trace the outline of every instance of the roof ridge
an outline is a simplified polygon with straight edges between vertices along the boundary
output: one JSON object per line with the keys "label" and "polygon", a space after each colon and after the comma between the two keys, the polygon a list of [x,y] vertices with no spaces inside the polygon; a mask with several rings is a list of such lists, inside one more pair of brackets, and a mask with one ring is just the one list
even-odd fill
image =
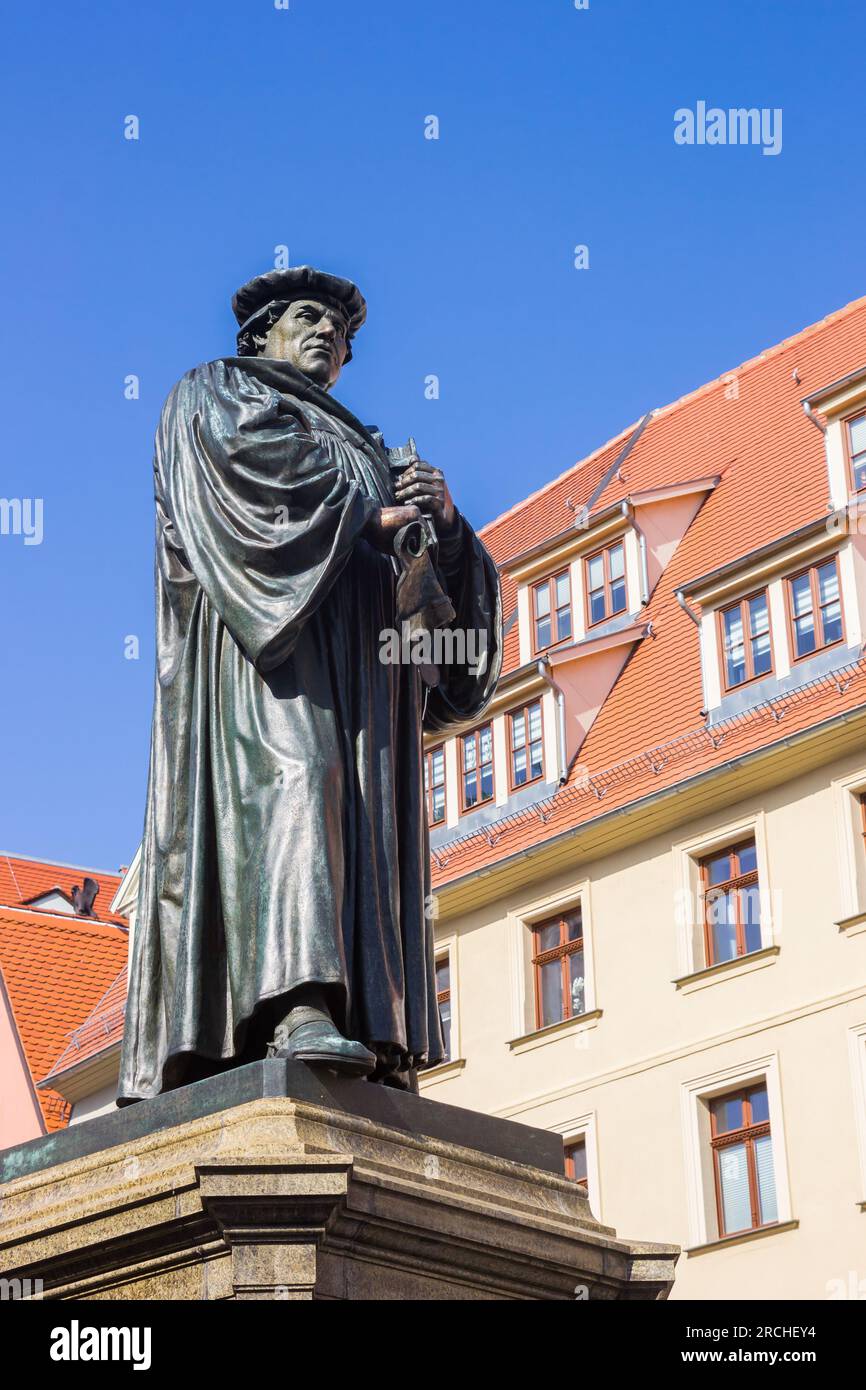
{"label": "roof ridge", "polygon": [[728,369],[665,405],[655,409],[654,416],[664,415],[717,387],[721,383],[727,383],[731,377],[760,366],[800,342],[804,341],[832,323],[866,306],[866,294],[835,310],[749,358],[734,367]]}
{"label": "roof ridge", "polygon": [[608,449],[635,430],[640,422],[641,416],[579,460],[572,464],[558,475],[486,523],[477,532],[481,538],[491,529],[510,516],[514,515],[529,503],[535,500],[547,491],[563,481],[570,474],[576,474],[596,459]]}
{"label": "roof ridge", "polygon": [[770,358],[778,355],[798,342],[803,341],[834,322],[866,306],[866,294],[833,311],[733,367],[726,370],[662,406],[652,408],[560,474],[481,527],[478,533],[482,539],[493,528],[508,517],[513,515],[561,482],[571,473],[575,474],[635,429],[642,419],[648,416],[647,423],[667,414],[716,388],[734,376],[763,364]]}
{"label": "roof ridge", "polygon": [[12,859],[53,868],[57,867],[74,870],[78,872],[85,872],[96,873],[106,877],[117,877],[122,878],[122,874],[117,870],[102,869],[80,864],[71,864],[63,861],[59,861],[6,851],[2,851],[3,856],[6,860],[14,877],[14,872],[9,861]]}

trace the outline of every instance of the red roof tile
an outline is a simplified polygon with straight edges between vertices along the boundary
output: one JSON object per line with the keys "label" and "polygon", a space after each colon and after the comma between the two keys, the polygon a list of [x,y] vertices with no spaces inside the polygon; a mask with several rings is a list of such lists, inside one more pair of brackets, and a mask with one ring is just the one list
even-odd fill
{"label": "red roof tile", "polygon": [[33,899],[48,893],[57,888],[70,899],[73,885],[81,885],[84,875],[92,878],[100,885],[94,908],[97,920],[124,923],[125,919],[109,912],[110,906],[122,879],[122,873],[112,873],[89,868],[55,863],[0,852],[0,905],[28,905]]}
{"label": "red roof tile", "polygon": [[[20,1040],[35,1084],[48,1074],[72,1034],[92,1012],[125,963],[129,937],[124,929],[79,918],[69,918],[2,907],[0,911],[0,964]],[[38,1095],[48,1130],[60,1129],[68,1122],[69,1106],[55,1091],[39,1090]]]}
{"label": "red roof tile", "polygon": [[72,1033],[66,1046],[51,1068],[49,1075],[53,1077],[97,1055],[122,1041],[127,985],[127,965],[125,964],[93,1009]]}
{"label": "red roof tile", "polygon": [[[801,399],[824,385],[866,365],[866,297],[654,414],[616,475],[599,493],[593,515],[637,491],[719,473],[722,479],[698,513],[663,574],[642,617],[652,621],[652,636],[639,644],[625,666],[584,741],[571,782],[551,799],[552,812],[545,824],[531,811],[495,827],[498,838],[493,849],[485,836],[464,837],[444,846],[433,869],[436,887],[620,806],[746,752],[771,744],[780,735],[775,718],[767,708],[726,727],[723,743],[715,750],[703,724],[701,671],[696,629],[675,599],[678,586],[828,514],[829,490],[823,436],[804,416]],[[564,499],[604,473],[600,461],[615,458],[630,431],[492,523],[482,533],[499,564],[548,534],[551,538],[566,528]],[[831,678],[784,701],[786,735],[866,702],[866,664],[860,663],[844,693]],[[648,755],[660,745],[671,745],[657,770],[659,758]],[[517,663],[516,638],[505,649],[512,666]],[[596,787],[577,785],[588,772]]]}

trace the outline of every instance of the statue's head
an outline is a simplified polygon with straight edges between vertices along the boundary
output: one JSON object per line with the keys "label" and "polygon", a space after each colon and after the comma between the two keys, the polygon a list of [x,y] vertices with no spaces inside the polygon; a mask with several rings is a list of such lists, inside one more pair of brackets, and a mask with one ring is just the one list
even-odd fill
{"label": "statue's head", "polygon": [[326,390],[336,382],[348,353],[349,321],[342,308],[313,298],[303,298],[291,303],[269,329],[261,355],[288,361]]}
{"label": "statue's head", "polygon": [[344,364],[352,359],[351,340],[366,318],[366,304],[357,287],[349,281],[309,267],[295,267],[258,276],[240,289],[233,298],[233,309],[240,325],[237,341],[239,356],[262,356],[287,361],[327,391],[335,383]]}

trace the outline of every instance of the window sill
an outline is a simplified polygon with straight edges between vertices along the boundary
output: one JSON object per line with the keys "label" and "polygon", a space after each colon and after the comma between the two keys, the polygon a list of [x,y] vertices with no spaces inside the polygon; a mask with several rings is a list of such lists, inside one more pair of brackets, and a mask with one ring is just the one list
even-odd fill
{"label": "window sill", "polygon": [[797,1218],[743,1232],[737,1233],[693,1247],[686,1248],[685,1253],[689,1258],[725,1248],[753,1241],[768,1236],[797,1229],[799,1225]]}
{"label": "window sill", "polygon": [[518,784],[514,784],[509,781],[509,798],[524,791],[527,788],[546,782],[545,771],[541,773],[532,778],[528,779],[524,782]]}
{"label": "window sill", "polygon": [[446,1061],[418,1073],[419,1086],[423,1087],[425,1083],[434,1084],[457,1075],[465,1068],[466,1062],[463,1058]]}
{"label": "window sill", "polygon": [[813,658],[820,656],[825,652],[829,651],[846,644],[846,638],[843,634],[843,636],[830,643],[825,643],[808,652],[798,655],[793,655],[793,644],[791,660],[792,670],[799,663],[805,662]]}
{"label": "window sill", "polygon": [[690,993],[710,985],[723,978],[738,977],[760,968],[774,964],[780,952],[779,945],[772,945],[739,957],[703,969],[673,980],[674,987],[682,993]]}
{"label": "window sill", "polygon": [[847,936],[853,936],[866,931],[866,910],[836,921],[834,924],[841,932]]}
{"label": "window sill", "polygon": [[596,1009],[532,1032],[512,1040],[508,1041],[507,1045],[512,1052],[519,1054],[556,1041],[565,1036],[583,1033],[596,1026],[602,1015],[602,1009]]}

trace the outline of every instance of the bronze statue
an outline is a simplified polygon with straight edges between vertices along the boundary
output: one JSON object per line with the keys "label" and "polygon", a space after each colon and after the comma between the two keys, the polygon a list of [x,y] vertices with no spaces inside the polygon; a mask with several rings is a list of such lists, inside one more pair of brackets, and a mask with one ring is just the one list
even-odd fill
{"label": "bronze statue", "polygon": [[[496,685],[501,647],[498,581],[492,560],[454,504],[441,472],[413,455],[397,474],[378,431],[366,428],[330,395],[367,311],[358,287],[339,277],[302,267],[259,275],[235,294],[239,354],[196,367],[174,387],[163,410],[155,446],[157,671],[141,880],[118,1097],[122,1105],[266,1054],[296,1058],[389,1084],[413,1087],[415,1070],[442,1059],[435,987],[421,729],[445,730],[479,715]],[[420,522],[431,531],[433,570],[419,587],[436,590],[437,621],[483,632],[487,647],[486,669],[452,663],[425,683],[418,665],[380,660],[381,633],[400,623],[395,543]]]}

